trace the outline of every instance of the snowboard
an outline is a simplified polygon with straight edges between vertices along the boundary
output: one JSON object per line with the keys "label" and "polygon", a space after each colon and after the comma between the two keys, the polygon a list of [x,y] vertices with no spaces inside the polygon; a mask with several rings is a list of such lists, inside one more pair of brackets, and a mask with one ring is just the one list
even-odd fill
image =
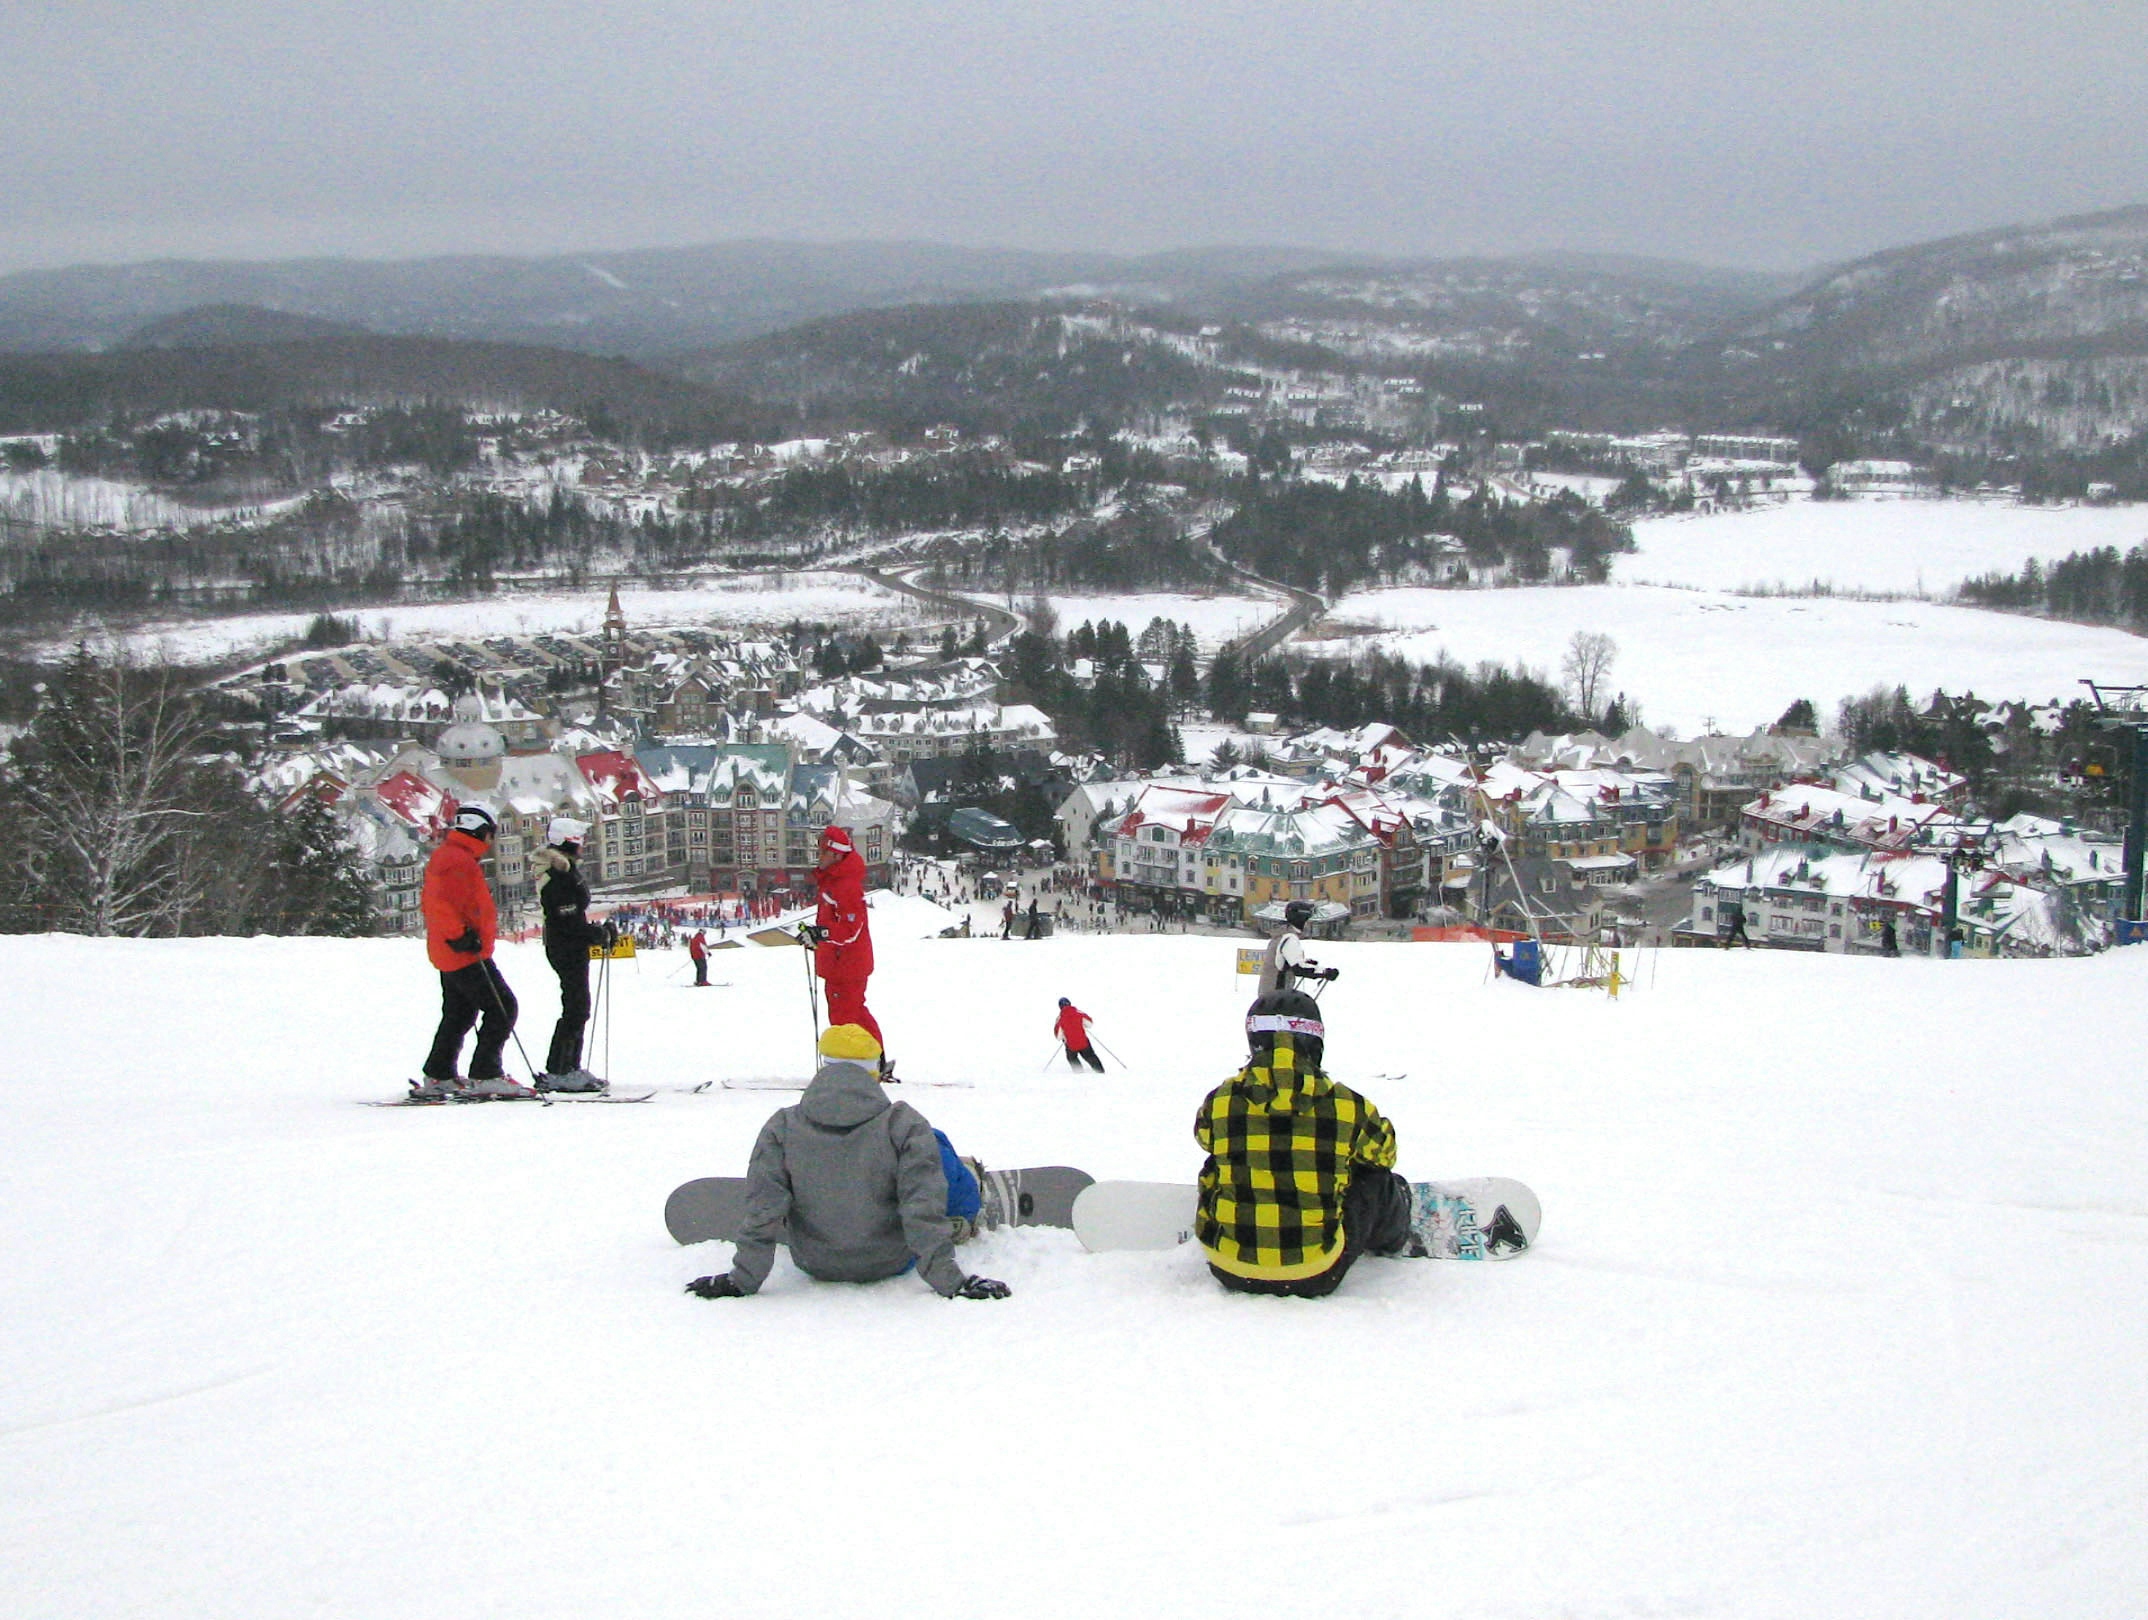
{"label": "snowboard", "polygon": [[[984,1201],[978,1224],[988,1230],[1008,1226],[1071,1226],[1076,1197],[1094,1181],[1087,1173],[1070,1167],[1055,1166],[988,1172],[980,1179]],[[663,1218],[675,1241],[685,1244],[714,1240],[737,1242],[744,1218],[747,1181],[744,1177],[700,1178],[681,1185],[668,1197]]]}
{"label": "snowboard", "polygon": [[[1475,1261],[1511,1259],[1527,1251],[1535,1241],[1542,1216],[1535,1193],[1518,1181],[1498,1177],[1411,1183],[1415,1203],[1412,1244],[1401,1258],[1441,1258]],[[1094,1183],[1076,1198],[1072,1224],[1083,1246],[1093,1252],[1170,1249],[1192,1240],[1198,1190],[1191,1184],[1119,1181]]]}

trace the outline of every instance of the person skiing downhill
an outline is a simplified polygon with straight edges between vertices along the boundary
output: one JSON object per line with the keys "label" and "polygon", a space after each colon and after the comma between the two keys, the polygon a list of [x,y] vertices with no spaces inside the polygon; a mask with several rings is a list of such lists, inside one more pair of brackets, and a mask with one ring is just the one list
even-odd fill
{"label": "person skiing downhill", "polygon": [[769,1274],[777,1244],[787,1245],[799,1269],[820,1280],[871,1283],[914,1269],[942,1298],[1005,1299],[1011,1292],[1004,1282],[965,1273],[953,1256],[958,1224],[973,1231],[981,1200],[975,1174],[913,1106],[889,1100],[875,1073],[881,1045],[863,1026],[837,1023],[823,1033],[818,1048],[824,1060],[799,1102],[776,1112],[761,1129],[749,1163],[745,1218],[730,1271],[695,1279],[686,1290],[706,1299],[745,1297],[758,1292]]}
{"label": "person skiing downhill", "polygon": [[1302,992],[1287,990],[1258,998],[1245,1021],[1251,1054],[1244,1068],[1204,1098],[1195,1122],[1194,1137],[1208,1155],[1199,1177],[1195,1233],[1217,1281],[1230,1291],[1320,1298],[1334,1291],[1359,1254],[1397,1255],[1411,1246],[1414,1197],[1407,1181],[1393,1171],[1398,1148],[1394,1129],[1363,1096],[1323,1074],[1324,1028],[1316,1001]]}
{"label": "person skiing downhill", "polygon": [[1066,997],[1060,997],[1058,1003],[1059,1011],[1055,1020],[1054,1028],[1064,1047],[1069,1068],[1079,1070],[1085,1062],[1098,1073],[1104,1072],[1104,1066],[1095,1051],[1088,1032],[1093,1020]]}
{"label": "person skiing downhill", "polygon": [[[504,1077],[501,1058],[516,1021],[518,1004],[492,959],[497,935],[496,906],[480,863],[498,829],[494,817],[481,804],[469,803],[458,807],[448,832],[429,858],[421,893],[429,959],[441,978],[442,1014],[419,1081],[411,1086],[414,1099],[436,1102],[454,1094],[484,1097],[531,1096],[535,1092]],[[455,1074],[461,1043],[474,1025],[479,1026],[466,1083]]]}
{"label": "person skiing downhill", "polygon": [[559,980],[561,1009],[537,1089],[574,1092],[606,1090],[607,1085],[582,1064],[583,1037],[591,1010],[589,949],[593,946],[609,946],[617,936],[611,925],[591,922],[586,912],[592,897],[577,862],[589,824],[560,815],[550,821],[547,843],[532,856],[532,865],[547,873],[539,892],[545,955]]}
{"label": "person skiing downhill", "polygon": [[695,970],[695,988],[708,986],[707,947],[704,930],[697,929],[687,940],[688,953]]}
{"label": "person skiing downhill", "polygon": [[1265,950],[1258,989],[1258,998],[1296,989],[1297,979],[1331,982],[1339,977],[1339,969],[1324,969],[1305,955],[1303,930],[1314,918],[1314,906],[1309,900],[1292,900],[1285,907],[1283,928],[1271,938]]}
{"label": "person skiing downhill", "polygon": [[[870,1031],[876,1044],[885,1045],[882,1031],[866,1004],[866,988],[874,963],[867,908],[864,899],[865,865],[847,829],[831,824],[820,835],[821,863],[813,875],[818,888],[818,905],[813,929],[815,972],[825,983],[829,1026],[858,1025]],[[892,1067],[882,1059],[883,1073]]]}

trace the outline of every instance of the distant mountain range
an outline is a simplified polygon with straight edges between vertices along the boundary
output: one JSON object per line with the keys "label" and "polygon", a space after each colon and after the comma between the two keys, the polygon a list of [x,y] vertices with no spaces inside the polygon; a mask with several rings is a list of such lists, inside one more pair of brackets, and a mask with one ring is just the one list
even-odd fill
{"label": "distant mountain range", "polygon": [[1503,427],[1704,425],[1911,442],[1974,454],[2095,451],[2148,431],[2148,206],[1901,247],[1802,279],[1618,256],[1551,254],[1485,259],[1383,259],[1277,247],[1227,247],[1143,256],[1032,253],[919,243],[805,244],[758,242],[540,258],[466,257],[397,262],[153,263],[0,276],[0,422],[23,425],[9,397],[161,402],[208,389],[222,402],[348,381],[387,391],[427,382],[440,397],[537,393],[554,403],[628,393],[637,419],[828,419],[1059,421],[1213,398],[1222,388],[1221,359],[1418,378],[1433,395],[1489,403]]}
{"label": "distant mountain range", "polygon": [[466,256],[404,261],[307,260],[260,263],[171,261],[20,272],[0,277],[0,351],[102,350],[127,344],[171,317],[207,306],[247,306],[384,333],[532,344],[644,359],[748,338],[831,314],[892,305],[1033,296],[1059,289],[1142,300],[1203,302],[1244,284],[1334,261],[1339,256],[1287,248],[1217,248],[1133,258],[1099,254],[1047,254],[918,243],[813,244],[743,241],[697,247],[523,258]]}

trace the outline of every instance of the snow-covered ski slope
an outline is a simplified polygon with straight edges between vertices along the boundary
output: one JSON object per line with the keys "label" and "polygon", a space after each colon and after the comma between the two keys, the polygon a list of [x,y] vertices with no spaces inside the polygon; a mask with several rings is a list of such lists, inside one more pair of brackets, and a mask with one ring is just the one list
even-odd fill
{"label": "snow-covered ski slope", "polygon": [[[0,1611],[17,1620],[129,1616],[845,1616],[1006,1607],[1030,1616],[1372,1613],[1478,1617],[2107,1617],[2137,1613],[2148,1580],[2148,1113],[2137,1055],[2148,1042],[2148,950],[2077,963],[1883,962],[1751,953],[1665,953],[1627,998],[1488,982],[1474,946],[1333,947],[1330,1067],[1365,1086],[1397,1123],[1407,1172],[1517,1175],[1543,1195],[1538,1251],[1500,1267],[1369,1261],[1326,1303],[1226,1297],[1191,1252],[1089,1256],[1058,1230],[993,1234],[964,1253],[1016,1291],[1005,1304],[942,1302],[909,1277],[870,1288],[810,1284],[781,1261],[763,1297],[709,1304],[679,1292],[729,1251],[671,1244],[660,1211],[677,1182],[738,1171],[774,1097],[714,1089],[630,1108],[363,1109],[416,1067],[437,993],[415,942],[130,942],[0,938],[10,1056],[0,1095]],[[1194,1104],[1240,1052],[1235,940],[1149,936],[1014,943],[909,939],[891,907],[872,996],[905,1073],[975,1082],[911,1099],[987,1164],[1076,1163],[1103,1177],[1190,1177]],[[683,954],[616,965],[615,1075],[642,1083],[788,1071],[808,1055],[800,953],[751,947],[718,956],[724,990],[686,989]],[[1045,1060],[1057,995],[1080,1003],[1132,1070],[1079,1079]],[[502,954],[535,1048],[556,1006],[535,946]]]}

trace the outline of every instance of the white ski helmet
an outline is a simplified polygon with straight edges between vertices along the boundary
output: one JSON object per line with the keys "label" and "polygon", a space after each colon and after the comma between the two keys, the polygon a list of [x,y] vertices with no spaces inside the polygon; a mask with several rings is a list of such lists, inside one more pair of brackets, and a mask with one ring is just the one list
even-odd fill
{"label": "white ski helmet", "polygon": [[571,817],[561,815],[552,817],[548,829],[548,842],[555,846],[581,843],[590,829],[590,824]]}

